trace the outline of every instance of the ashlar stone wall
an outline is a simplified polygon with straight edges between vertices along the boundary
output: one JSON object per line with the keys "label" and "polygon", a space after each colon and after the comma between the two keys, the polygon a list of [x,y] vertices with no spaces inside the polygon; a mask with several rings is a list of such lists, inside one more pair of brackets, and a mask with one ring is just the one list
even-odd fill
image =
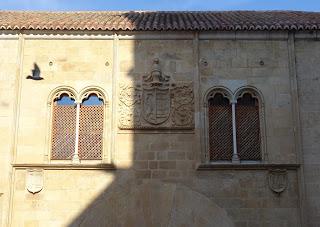
{"label": "ashlar stone wall", "polygon": [[19,55],[19,44],[17,35],[16,37],[10,35],[0,38],[0,68],[1,66],[0,75],[0,226],[6,226],[9,215],[9,201],[11,190],[11,179],[12,169],[11,165],[12,159],[12,155],[14,148],[14,139],[13,135],[16,129],[15,119],[16,119],[15,111],[17,100],[17,90],[18,86],[17,79],[19,75],[19,66],[20,62]]}
{"label": "ashlar stone wall", "polygon": [[307,211],[306,216],[308,222],[308,226],[318,226],[320,221],[320,199],[319,194],[320,190],[319,175],[320,177],[319,166],[320,161],[319,148],[319,129],[320,125],[319,118],[320,110],[319,95],[320,91],[319,72],[319,54],[320,42],[313,40],[309,40],[301,39],[296,41],[295,49],[297,66],[297,72],[299,92],[299,99],[302,139],[302,154],[304,166],[304,173],[306,204],[305,210]]}
{"label": "ashlar stone wall", "polygon": [[[3,43],[5,68],[4,79],[4,97],[8,96],[17,82],[22,86],[14,89],[20,98],[17,107],[13,102],[5,106],[7,98],[0,97],[3,102],[3,127],[11,128],[17,123],[17,132],[0,133],[7,140],[6,134],[12,135],[14,151],[1,146],[3,154],[0,186],[5,185],[0,201],[3,212],[3,226],[207,226],[301,226],[301,180],[295,133],[295,116],[292,111],[295,99],[292,95],[292,75],[288,35],[270,36],[270,34],[250,33],[237,37],[232,33],[223,33],[198,34],[182,33],[126,33],[80,34],[67,33],[62,36],[58,34],[21,35],[21,40],[8,40]],[[211,164],[206,161],[206,147],[204,110],[205,94],[213,87],[225,87],[233,93],[244,87],[254,87],[262,96],[264,110],[263,119],[263,162],[251,165],[247,163],[220,165]],[[107,99],[106,109],[107,113],[104,142],[104,157],[102,161],[85,161],[73,166],[71,161],[50,161],[51,119],[51,94],[58,88],[69,88],[79,95],[88,87],[101,89]],[[171,111],[166,120],[144,116],[141,102],[147,101],[140,95],[143,89],[150,89],[150,84],[162,89],[163,104]],[[286,188],[280,195],[272,191],[268,180],[269,169],[286,169]],[[41,170],[41,190],[31,194],[26,187],[30,183],[28,173],[31,169]],[[38,81],[26,79],[37,66],[43,79]],[[160,81],[150,80],[152,72],[161,73]],[[297,54],[305,55],[303,46],[298,43]],[[188,104],[183,111],[178,108],[182,101]],[[17,54],[19,42],[21,46],[21,53]],[[17,121],[9,120],[18,115]],[[10,62],[16,69],[8,67]],[[18,73],[17,81],[12,77]],[[21,58],[21,65],[15,62]],[[6,58],[14,53],[14,58]],[[11,170],[15,174],[9,178]],[[11,188],[4,182],[10,182]]]}
{"label": "ashlar stone wall", "polygon": [[200,40],[200,66],[199,64],[201,82],[202,98],[208,90],[214,87],[223,87],[227,88],[234,93],[241,87],[252,86],[259,90],[262,96],[264,111],[264,119],[262,124],[264,132],[263,138],[265,145],[265,150],[264,158],[266,162],[273,163],[296,163],[296,156],[294,146],[294,142],[292,120],[292,104],[289,71],[288,45],[286,40],[211,40]]}
{"label": "ashlar stone wall", "polygon": [[[19,107],[20,116],[19,121],[19,125],[20,129],[17,135],[17,150],[16,163],[39,163],[48,162],[50,158],[50,143],[51,135],[50,128],[51,112],[52,92],[59,87],[71,87],[79,94],[88,87],[95,86],[104,89],[106,94],[111,94],[112,56],[112,41],[108,40],[55,40],[50,39],[46,40],[30,39],[26,39],[24,43],[22,72],[21,85],[21,103]],[[28,79],[25,77],[32,75],[32,71],[37,67],[40,74],[44,79],[39,81]],[[104,101],[109,102],[109,100]]]}

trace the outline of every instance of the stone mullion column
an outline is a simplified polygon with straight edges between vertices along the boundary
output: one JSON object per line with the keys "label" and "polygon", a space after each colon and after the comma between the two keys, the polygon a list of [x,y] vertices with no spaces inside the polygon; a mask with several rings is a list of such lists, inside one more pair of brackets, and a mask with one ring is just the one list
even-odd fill
{"label": "stone mullion column", "polygon": [[237,150],[237,144],[236,127],[236,113],[235,108],[236,102],[235,100],[231,102],[232,108],[232,126],[233,142],[233,150],[232,163],[240,163],[240,161]]}
{"label": "stone mullion column", "polygon": [[75,146],[74,153],[72,158],[72,162],[75,163],[80,163],[79,154],[78,156],[79,139],[79,134],[80,118],[80,102],[76,102],[76,122],[75,139]]}

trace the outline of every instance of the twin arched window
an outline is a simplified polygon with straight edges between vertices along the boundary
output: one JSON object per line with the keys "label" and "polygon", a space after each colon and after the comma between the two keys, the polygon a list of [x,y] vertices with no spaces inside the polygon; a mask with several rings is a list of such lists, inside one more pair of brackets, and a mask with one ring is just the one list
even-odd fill
{"label": "twin arched window", "polygon": [[207,97],[208,108],[207,112],[208,128],[208,143],[209,157],[210,161],[231,161],[235,162],[244,161],[258,161],[262,160],[261,144],[260,109],[259,97],[255,91],[249,90],[243,90],[237,94],[235,98],[233,98],[225,91],[221,89],[211,91]]}
{"label": "twin arched window", "polygon": [[104,114],[104,99],[98,94],[89,92],[85,94],[80,102],[76,102],[73,94],[69,92],[64,93],[60,92],[53,101],[52,114],[52,139],[51,160],[66,160],[71,159],[75,161],[82,160],[102,160],[103,142]]}

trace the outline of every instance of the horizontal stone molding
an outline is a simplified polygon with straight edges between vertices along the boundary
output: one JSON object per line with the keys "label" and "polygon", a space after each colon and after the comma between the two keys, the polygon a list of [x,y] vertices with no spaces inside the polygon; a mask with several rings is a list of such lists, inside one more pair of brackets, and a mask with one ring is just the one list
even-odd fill
{"label": "horizontal stone molding", "polygon": [[287,40],[288,38],[288,31],[206,31],[202,32],[199,32],[199,40]]}
{"label": "horizontal stone molding", "polygon": [[114,164],[109,164],[105,163],[101,164],[45,164],[27,163],[29,164],[23,163],[14,163],[16,164],[12,164],[13,168],[18,169],[22,169],[39,168],[47,170],[116,170],[116,168]]}
{"label": "horizontal stone molding", "polygon": [[180,129],[173,129],[162,128],[158,129],[150,129],[146,130],[140,129],[136,129],[132,130],[128,129],[120,129],[116,132],[119,134],[195,134],[195,130],[193,129],[188,130]]}
{"label": "horizontal stone molding", "polygon": [[[22,34],[26,40],[41,40],[45,39],[52,40],[93,40],[113,40],[117,36],[119,40],[193,40],[196,34],[198,34],[199,40],[288,40],[289,34],[291,32],[285,31],[203,31],[193,32],[189,31],[185,32],[180,31],[167,31],[163,32],[151,31],[120,31],[116,32],[106,31],[52,31],[26,30],[8,31],[4,30],[0,32],[0,39],[18,39],[20,33]],[[297,31],[299,32],[292,33],[295,39],[307,39],[320,40],[320,31]]]}
{"label": "horizontal stone molding", "polygon": [[270,164],[256,163],[252,164],[247,163],[243,164],[223,163],[216,163],[218,164],[212,163],[208,163],[210,164],[202,164],[198,165],[197,170],[200,171],[204,171],[223,170],[261,170],[278,169],[297,170],[300,166],[300,164]]}

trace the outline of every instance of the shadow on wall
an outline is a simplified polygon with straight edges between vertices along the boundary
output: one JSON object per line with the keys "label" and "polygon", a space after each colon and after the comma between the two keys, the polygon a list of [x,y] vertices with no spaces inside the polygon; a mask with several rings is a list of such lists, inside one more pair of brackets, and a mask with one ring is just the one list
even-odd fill
{"label": "shadow on wall", "polygon": [[[159,131],[152,133],[148,130],[142,130],[138,133],[120,134],[116,132],[115,139],[115,155],[131,152],[132,158],[131,166],[127,168],[119,168],[114,172],[106,170],[106,174],[115,176],[113,182],[104,189],[68,226],[72,227],[79,226],[137,226],[141,227],[160,226],[233,226],[225,211],[216,205],[213,200],[198,192],[190,187],[194,182],[197,174],[194,168],[196,160],[196,150],[192,144],[196,142],[194,133],[180,134],[173,130]],[[135,45],[132,52],[134,64],[127,74],[130,80],[137,82],[141,81],[146,71],[150,72],[150,68],[142,67],[152,65],[153,59],[160,58],[160,68],[155,67],[147,80],[157,86],[166,80],[165,76],[161,75],[161,68],[170,57],[174,63],[177,53],[170,49],[166,54],[157,44],[153,44],[154,48],[146,50],[140,46],[142,41],[132,41]],[[190,149],[189,154],[182,150],[183,157],[176,157],[180,159],[187,159],[190,167],[183,170],[176,171],[177,165],[176,161],[168,156],[169,149],[174,151],[176,155],[180,153],[175,150],[184,149]],[[153,116],[156,107],[150,102],[147,108],[150,119],[156,120],[157,116]],[[145,94],[135,89],[130,89],[131,97],[137,97]],[[35,64],[32,78],[40,78],[40,70]],[[125,151],[117,143],[131,144],[131,148]],[[133,109],[132,113],[141,113],[141,108]],[[169,142],[182,139],[182,143]],[[121,80],[122,75],[118,75],[117,81]],[[183,140],[190,140],[185,146]],[[134,116],[132,115],[131,122],[135,122]],[[137,108],[138,105],[132,105],[133,108]],[[118,122],[116,122],[116,128],[118,128]],[[165,92],[162,97],[166,98]],[[117,84],[117,91],[120,85]],[[162,41],[163,43],[172,41]],[[191,148],[186,147],[191,144]],[[121,46],[121,40],[118,45]],[[141,98],[146,102],[148,100]],[[143,56],[144,52],[147,56]],[[152,92],[150,98],[152,99]]]}

